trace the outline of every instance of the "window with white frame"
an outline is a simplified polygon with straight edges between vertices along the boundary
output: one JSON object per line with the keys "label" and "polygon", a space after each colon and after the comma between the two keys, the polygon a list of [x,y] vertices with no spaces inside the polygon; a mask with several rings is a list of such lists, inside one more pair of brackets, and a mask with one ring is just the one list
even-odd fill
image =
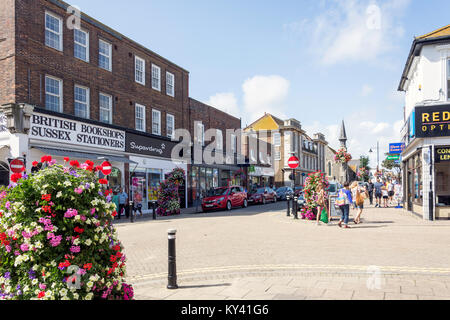
{"label": "window with white frame", "polygon": [[279,132],[275,132],[277,133],[274,133],[273,138],[273,142],[274,146],[281,146],[281,134]]}
{"label": "window with white frame", "polygon": [[137,56],[135,58],[135,81],[140,84],[145,85],[145,60]]}
{"label": "window with white frame", "polygon": [[139,131],[145,132],[146,131],[145,128],[146,128],[145,123],[145,106],[137,104],[135,106],[135,120],[136,130]]}
{"label": "window with white frame", "polygon": [[161,71],[160,67],[156,66],[157,65],[152,64],[152,88],[156,90],[161,91],[161,82],[160,80],[161,76]]}
{"label": "window with white frame", "polygon": [[175,117],[172,115],[171,114],[167,114],[166,118],[167,132],[167,137],[172,138],[174,137],[175,123]]}
{"label": "window with white frame", "polygon": [[174,97],[175,93],[175,78],[174,74],[170,73],[171,72],[166,72],[166,91],[167,95]]}
{"label": "window with white frame", "polygon": [[112,122],[112,96],[106,94],[100,93],[99,96],[99,104],[100,120],[101,122],[111,124]]}
{"label": "window with white frame", "polygon": [[45,83],[46,105],[46,109],[51,111],[62,112],[62,80],[49,76],[45,76]]}
{"label": "window with white frame", "polygon": [[46,46],[53,48],[60,51],[63,51],[63,31],[62,22],[63,22],[62,18],[48,12],[45,12],[45,42]]}
{"label": "window with white frame", "polygon": [[99,67],[109,71],[112,71],[112,45],[109,43],[100,39],[99,42]]}
{"label": "window with white frame", "polygon": [[89,63],[89,33],[83,30],[79,29],[74,29],[74,57]]}
{"label": "window with white frame", "polygon": [[74,108],[75,114],[75,116],[83,118],[89,118],[90,114],[89,105],[90,104],[89,97],[89,88],[77,85],[75,85],[74,96],[75,104]]}
{"label": "window with white frame", "polygon": [[450,100],[450,59],[448,59],[447,62],[447,99]]}
{"label": "window with white frame", "polygon": [[274,160],[277,161],[281,161],[281,152],[278,150],[279,151],[275,151]]}
{"label": "window with white frame", "polygon": [[216,129],[216,146],[217,150],[223,151],[223,134],[221,130],[220,129]]}
{"label": "window with white frame", "polygon": [[161,112],[155,109],[153,109],[152,112],[152,134],[157,135],[161,135]]}

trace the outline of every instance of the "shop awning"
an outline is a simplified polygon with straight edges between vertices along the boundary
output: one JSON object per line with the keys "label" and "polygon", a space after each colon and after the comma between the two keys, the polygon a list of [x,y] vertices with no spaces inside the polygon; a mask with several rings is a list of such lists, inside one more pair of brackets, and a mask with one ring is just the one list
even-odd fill
{"label": "shop awning", "polygon": [[33,147],[40,150],[46,154],[56,156],[60,156],[73,158],[77,158],[88,159],[94,161],[101,157],[107,158],[109,161],[125,163],[136,164],[136,162],[124,157],[105,154],[90,153],[86,152],[72,151],[60,149],[47,148],[43,147]]}

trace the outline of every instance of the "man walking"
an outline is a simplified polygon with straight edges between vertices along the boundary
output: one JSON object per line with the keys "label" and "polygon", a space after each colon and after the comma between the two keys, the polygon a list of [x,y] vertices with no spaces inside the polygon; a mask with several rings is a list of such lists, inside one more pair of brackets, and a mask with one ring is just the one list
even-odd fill
{"label": "man walking", "polygon": [[373,205],[374,188],[374,184],[371,180],[368,185],[367,190],[369,194],[370,205]]}
{"label": "man walking", "polygon": [[129,217],[129,213],[127,209],[127,204],[128,196],[126,192],[125,193],[122,187],[120,188],[119,197],[119,206],[118,219],[120,219],[122,212],[122,210],[125,210],[125,214],[128,219]]}
{"label": "man walking", "polygon": [[382,189],[382,187],[385,185],[381,182],[380,178],[377,178],[377,182],[374,185],[375,190],[376,204],[375,208],[381,208]]}

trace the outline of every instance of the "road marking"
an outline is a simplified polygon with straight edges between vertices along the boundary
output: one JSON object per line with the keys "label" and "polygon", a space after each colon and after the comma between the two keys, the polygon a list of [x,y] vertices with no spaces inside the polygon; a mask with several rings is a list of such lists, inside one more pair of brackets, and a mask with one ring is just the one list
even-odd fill
{"label": "road marking", "polygon": [[[177,276],[184,276],[196,274],[239,271],[254,271],[252,272],[267,270],[327,270],[331,271],[336,270],[342,270],[367,272],[369,266],[341,265],[254,265],[250,266],[239,266],[217,267],[202,268],[189,270],[178,272]],[[379,269],[385,273],[415,273],[438,274],[450,274],[450,268],[433,268],[411,267],[385,266],[380,266]],[[152,274],[130,277],[129,280],[147,280],[167,277],[167,272],[164,273]]]}

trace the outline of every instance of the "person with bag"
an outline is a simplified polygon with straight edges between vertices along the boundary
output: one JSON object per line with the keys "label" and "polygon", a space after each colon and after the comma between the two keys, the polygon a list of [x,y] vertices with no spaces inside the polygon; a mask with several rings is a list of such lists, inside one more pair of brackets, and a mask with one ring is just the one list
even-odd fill
{"label": "person with bag", "polygon": [[362,189],[359,187],[356,188],[355,197],[355,201],[358,211],[357,215],[354,221],[355,224],[360,224],[361,222],[361,218],[360,220],[364,207],[364,203],[366,198],[368,198],[368,192],[365,188],[363,189]]}
{"label": "person with bag", "polygon": [[352,193],[349,188],[349,182],[345,182],[344,187],[345,188],[340,189],[338,194],[338,198],[336,200],[336,204],[340,209],[342,213],[342,217],[339,223],[338,224],[339,227],[342,227],[342,223],[344,223],[344,228],[346,229],[350,228],[348,225],[349,219],[350,205],[353,201],[352,197]]}
{"label": "person with bag", "polygon": [[327,224],[329,221],[328,212],[326,208],[326,193],[322,184],[323,183],[319,183],[316,190],[317,196],[318,207],[317,208],[317,225],[319,225],[321,221]]}

